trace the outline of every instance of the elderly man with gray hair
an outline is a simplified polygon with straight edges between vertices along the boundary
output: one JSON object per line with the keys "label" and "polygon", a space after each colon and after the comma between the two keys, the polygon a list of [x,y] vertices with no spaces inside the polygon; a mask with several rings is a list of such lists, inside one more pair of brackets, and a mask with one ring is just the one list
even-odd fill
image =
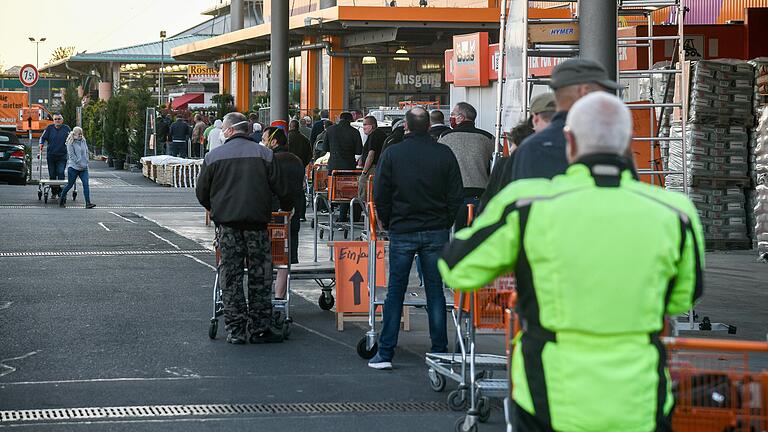
{"label": "elderly man with gray hair", "polygon": [[629,110],[617,97],[601,91],[582,97],[570,110],[565,124],[566,156],[570,164],[565,173],[551,179],[532,179],[513,183],[497,195],[470,228],[458,232],[438,263],[445,284],[459,290],[473,290],[513,271],[517,281],[517,312],[523,326],[512,359],[513,417],[516,431],[671,431],[670,417],[674,405],[666,369],[666,354],[660,338],[666,315],[673,316],[688,310],[701,295],[704,249],[703,230],[695,208],[684,195],[636,181],[624,156],[633,127]]}
{"label": "elderly man with gray hair", "polygon": [[[274,322],[272,311],[272,268],[271,243],[267,229],[271,216],[273,194],[278,197],[282,211],[293,210],[293,200],[280,172],[280,164],[276,163],[272,150],[257,143],[248,136],[249,122],[243,114],[235,112],[224,116],[222,128],[224,144],[209,152],[205,157],[197,183],[196,194],[199,201],[210,213],[211,219],[217,224],[221,258],[219,269],[225,322],[228,333],[227,341],[234,344],[279,342],[283,340],[282,323]],[[246,304],[243,289],[243,269],[246,262],[248,269],[248,303]]]}

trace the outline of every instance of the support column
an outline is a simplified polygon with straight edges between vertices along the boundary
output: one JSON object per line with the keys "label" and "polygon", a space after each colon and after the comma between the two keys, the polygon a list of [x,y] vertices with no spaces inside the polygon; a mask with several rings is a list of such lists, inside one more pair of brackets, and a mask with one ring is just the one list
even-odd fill
{"label": "support column", "polygon": [[282,0],[271,0],[271,15],[270,58],[271,62],[270,87],[271,120],[288,120],[288,113],[289,61],[288,47],[289,43],[289,2]]}
{"label": "support column", "polygon": [[235,31],[240,30],[244,28],[244,0],[232,0],[230,4],[230,19],[231,31]]}
{"label": "support column", "polygon": [[[317,95],[319,82],[318,71],[318,67],[320,51],[316,50],[301,51],[301,67],[302,71],[300,103],[301,107],[302,115],[306,115],[313,116],[313,110],[318,108],[318,104]],[[315,43],[316,39],[311,37],[305,37],[302,43],[307,44]]]}
{"label": "support column", "polygon": [[219,93],[231,93],[231,85],[230,81],[231,71],[231,65],[228,63],[222,63],[219,67]]}
{"label": "support column", "polygon": [[593,60],[601,64],[606,70],[610,79],[617,81],[617,5],[615,0],[590,0],[588,1],[579,1],[579,29],[580,33],[579,46],[581,58]]}
{"label": "support column", "polygon": [[232,83],[235,90],[235,105],[237,110],[244,113],[251,110],[250,102],[251,90],[251,69],[250,65],[244,61],[236,61],[236,83]]}
{"label": "support column", "polygon": [[[331,120],[335,121],[335,119],[345,108],[346,83],[345,74],[345,66],[346,58],[339,56],[330,56],[329,79],[329,93],[328,97]],[[337,36],[328,38],[331,44],[332,50],[337,51],[341,50],[341,38]]]}

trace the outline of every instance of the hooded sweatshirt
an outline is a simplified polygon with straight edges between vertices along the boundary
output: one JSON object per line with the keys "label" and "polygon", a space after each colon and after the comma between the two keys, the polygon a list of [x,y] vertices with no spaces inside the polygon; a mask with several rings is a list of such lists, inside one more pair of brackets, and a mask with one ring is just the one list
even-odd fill
{"label": "hooded sweatshirt", "polygon": [[83,137],[66,142],[66,146],[68,159],[67,164],[67,168],[72,168],[79,171],[83,171],[88,170],[88,149],[86,141],[84,137]]}

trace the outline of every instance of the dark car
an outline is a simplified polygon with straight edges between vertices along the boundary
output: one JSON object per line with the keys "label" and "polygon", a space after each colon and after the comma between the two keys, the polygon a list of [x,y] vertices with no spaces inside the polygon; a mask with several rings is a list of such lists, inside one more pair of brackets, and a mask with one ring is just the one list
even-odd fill
{"label": "dark car", "polygon": [[26,185],[26,178],[27,170],[24,145],[20,144],[15,132],[0,131],[0,181],[6,181],[11,184]]}

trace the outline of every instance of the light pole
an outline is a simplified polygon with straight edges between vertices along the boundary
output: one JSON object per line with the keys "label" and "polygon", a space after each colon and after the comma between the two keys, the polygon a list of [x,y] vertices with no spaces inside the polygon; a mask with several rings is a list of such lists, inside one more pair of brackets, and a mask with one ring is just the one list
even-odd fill
{"label": "light pole", "polygon": [[38,40],[32,37],[28,37],[31,42],[36,44],[36,62],[35,66],[39,69],[39,44],[47,40],[46,39],[45,37],[41,38]]}
{"label": "light pole", "polygon": [[164,40],[166,37],[166,31],[160,31],[161,45],[161,62],[159,74],[159,86],[158,105],[162,108],[163,100],[163,80],[164,58]]}

